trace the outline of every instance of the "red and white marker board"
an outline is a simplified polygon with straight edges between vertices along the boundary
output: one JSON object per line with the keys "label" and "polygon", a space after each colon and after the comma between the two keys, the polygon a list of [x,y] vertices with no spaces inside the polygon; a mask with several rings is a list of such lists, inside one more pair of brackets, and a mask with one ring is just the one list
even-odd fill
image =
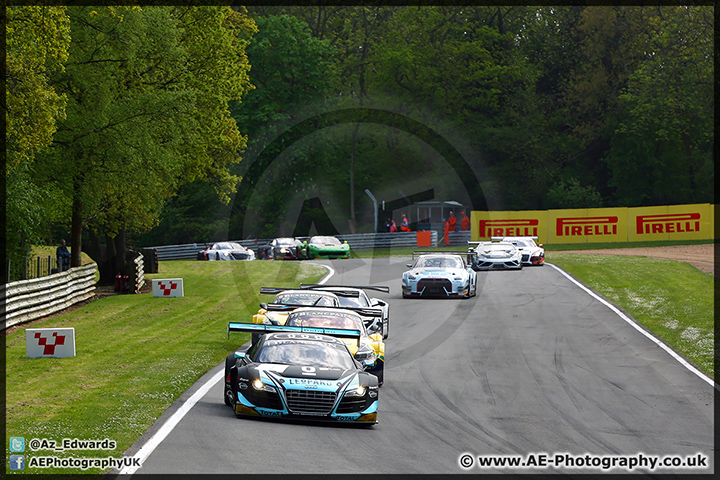
{"label": "red and white marker board", "polygon": [[175,278],[173,279],[152,279],[152,287],[153,297],[184,297],[183,282],[183,278]]}
{"label": "red and white marker board", "polygon": [[57,358],[64,358],[76,356],[75,345],[75,332],[74,328],[43,328],[31,329],[29,328],[25,330],[26,336],[26,352],[28,358],[50,357]]}

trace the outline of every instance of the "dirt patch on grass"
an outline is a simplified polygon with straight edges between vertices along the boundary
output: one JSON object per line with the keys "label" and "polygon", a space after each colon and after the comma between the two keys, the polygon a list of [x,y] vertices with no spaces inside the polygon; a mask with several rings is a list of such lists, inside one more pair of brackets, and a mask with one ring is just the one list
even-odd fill
{"label": "dirt patch on grass", "polygon": [[715,276],[715,244],[703,244],[699,245],[688,245],[653,247],[640,247],[613,249],[581,250],[547,252],[548,260],[551,261],[552,254],[557,253],[587,254],[600,255],[641,256],[679,261],[691,264],[702,271],[711,275]]}

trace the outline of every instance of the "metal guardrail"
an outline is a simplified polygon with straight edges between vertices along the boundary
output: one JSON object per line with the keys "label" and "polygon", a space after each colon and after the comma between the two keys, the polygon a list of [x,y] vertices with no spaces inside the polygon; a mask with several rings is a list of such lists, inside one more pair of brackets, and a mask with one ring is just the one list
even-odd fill
{"label": "metal guardrail", "polygon": [[[342,241],[347,241],[350,246],[351,250],[364,250],[376,248],[417,247],[417,232],[372,233],[362,234],[341,234],[336,237]],[[196,259],[199,251],[212,244],[214,242],[178,245],[154,246],[145,248],[157,250],[158,261],[186,259]],[[470,236],[470,231],[457,231],[449,233],[450,246],[466,246]],[[254,250],[260,245],[268,243],[271,239],[252,239],[248,240],[228,240]],[[436,246],[444,246],[444,236],[433,230],[431,234],[431,245]]]}
{"label": "metal guardrail", "polygon": [[97,264],[94,263],[79,267],[74,267],[66,271],[39,278],[8,283],[0,286],[0,302],[4,302],[5,308],[2,317],[2,329],[39,318],[62,310],[76,303],[86,300],[94,295]]}

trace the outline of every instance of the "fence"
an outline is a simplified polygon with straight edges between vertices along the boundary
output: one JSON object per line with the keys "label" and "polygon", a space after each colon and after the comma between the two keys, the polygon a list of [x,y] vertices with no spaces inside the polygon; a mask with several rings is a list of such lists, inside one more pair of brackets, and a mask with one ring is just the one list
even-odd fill
{"label": "fence", "polygon": [[7,277],[8,281],[26,280],[28,279],[37,278],[60,272],[57,262],[57,257],[51,256],[45,257],[23,257],[22,260],[12,262],[9,258],[7,262]]}
{"label": "fence", "polygon": [[90,298],[94,295],[97,269],[97,264],[93,263],[80,267],[74,267],[64,272],[52,274],[44,277],[18,281],[0,285],[0,302],[4,303],[5,307],[2,317],[2,325],[3,329],[57,312],[74,304]]}
{"label": "fence", "polygon": [[[364,250],[378,248],[416,247],[417,243],[417,232],[395,232],[391,233],[376,233],[337,235],[338,240],[347,241],[350,246],[351,250]],[[196,259],[199,251],[212,244],[211,242],[207,244],[200,243],[177,245],[146,247],[157,251],[157,257],[159,261],[185,259]],[[470,238],[470,231],[457,231],[449,233],[450,246],[466,246]],[[251,240],[229,240],[254,250],[260,245],[268,243],[271,239],[253,239]],[[444,246],[444,237],[433,230],[431,234],[431,244],[438,246]]]}

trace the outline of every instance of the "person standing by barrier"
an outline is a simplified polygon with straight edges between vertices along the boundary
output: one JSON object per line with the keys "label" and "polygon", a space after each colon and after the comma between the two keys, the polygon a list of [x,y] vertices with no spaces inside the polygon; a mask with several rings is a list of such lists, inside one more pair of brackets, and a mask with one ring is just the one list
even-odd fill
{"label": "person standing by barrier", "polygon": [[462,211],[461,214],[462,215],[461,222],[461,230],[464,231],[470,230],[471,226],[471,222],[469,217],[465,215],[465,211]]}
{"label": "person standing by barrier", "polygon": [[445,245],[448,246],[449,244],[449,237],[450,225],[448,220],[444,218],[443,219],[443,223],[444,235]]}
{"label": "person standing by barrier", "polygon": [[403,232],[410,232],[411,230],[409,226],[409,222],[405,213],[402,213],[402,220],[400,230]]}
{"label": "person standing by barrier", "polygon": [[56,252],[58,268],[59,272],[65,271],[69,269],[71,253],[69,251],[66,246],[66,240],[62,239],[59,246],[57,247]]}
{"label": "person standing by barrier", "polygon": [[448,221],[449,225],[449,230],[454,232],[455,230],[456,232],[457,223],[457,219],[453,212],[451,211],[449,215]]}

